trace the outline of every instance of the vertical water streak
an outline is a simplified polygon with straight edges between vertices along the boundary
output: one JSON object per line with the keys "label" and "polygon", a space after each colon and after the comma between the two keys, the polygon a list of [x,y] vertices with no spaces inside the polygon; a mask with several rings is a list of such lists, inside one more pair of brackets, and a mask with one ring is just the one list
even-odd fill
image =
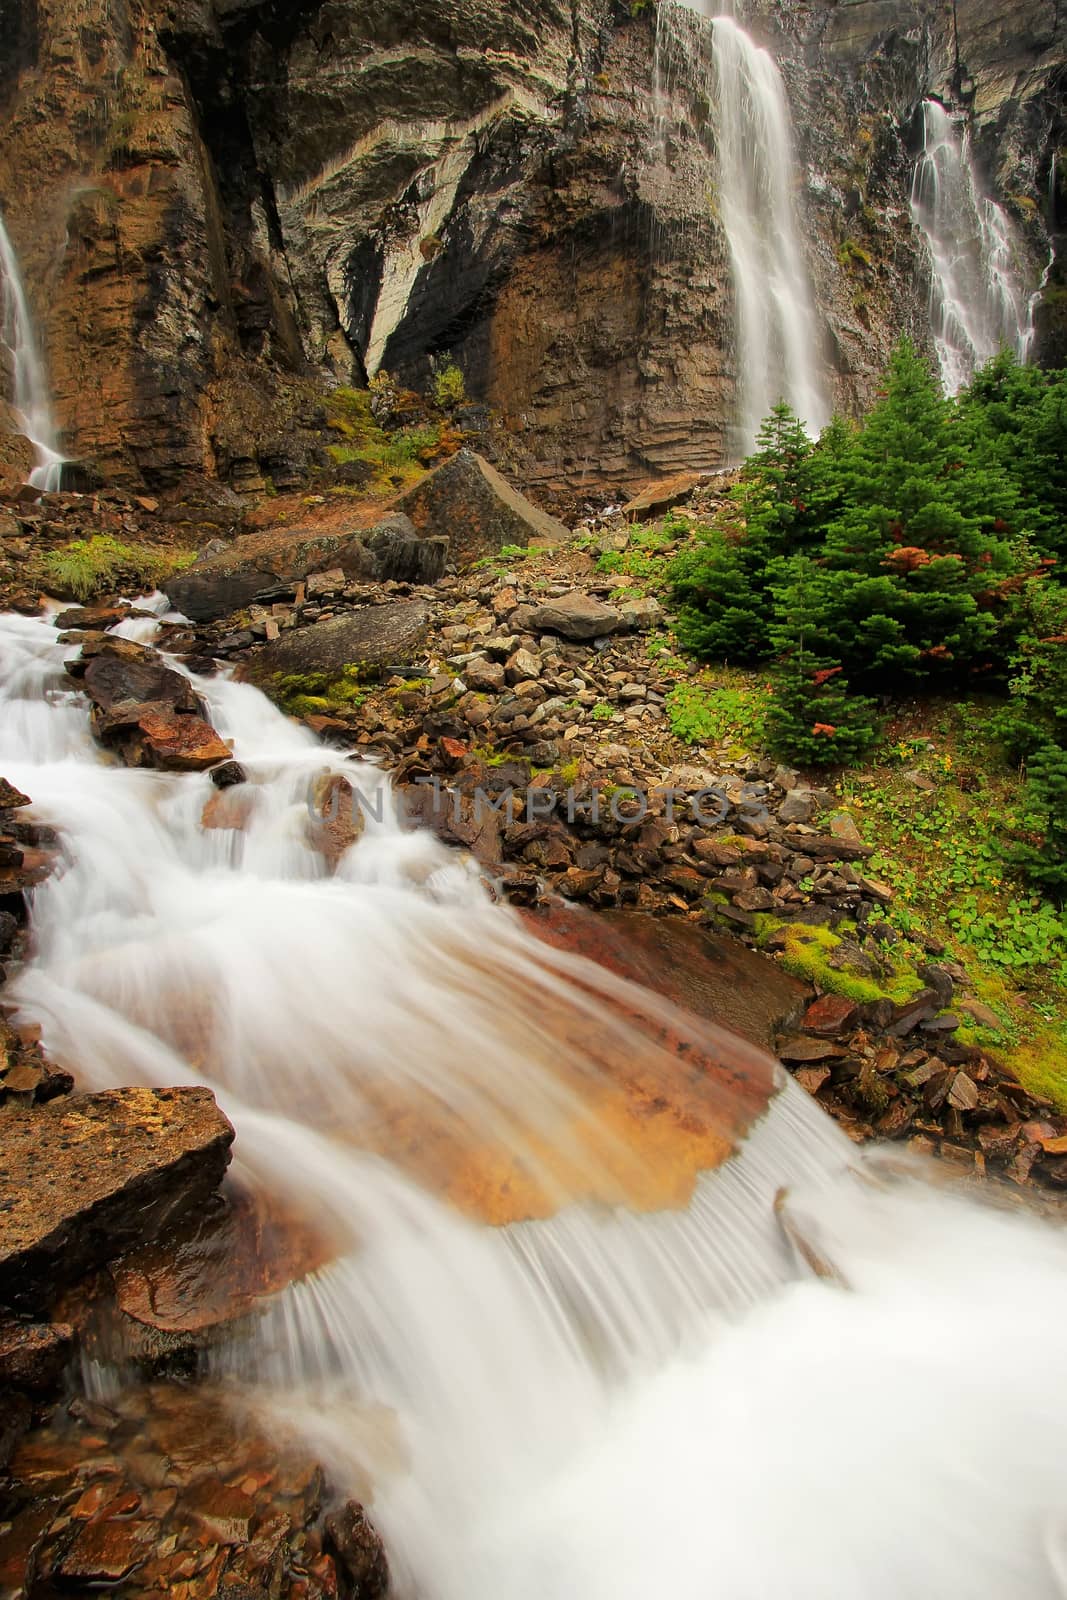
{"label": "vertical water streak", "polygon": [[[707,82],[708,130],[714,143],[719,172],[716,202],[730,257],[737,391],[734,431],[735,452],[739,458],[751,452],[761,423],[775,403],[785,399],[813,432],[828,419],[829,410],[824,393],[815,312],[794,195],[796,167],[790,110],[783,79],[771,52],[758,46],[720,0],[679,0],[682,6],[711,22]],[[672,6],[660,7],[660,26],[669,32]]]}
{"label": "vertical water streak", "polygon": [[1025,284],[1019,242],[1011,221],[1004,209],[982,191],[974,161],[969,129],[935,100],[923,104],[923,148],[914,173],[912,213],[928,247],[931,271],[931,319],[945,392],[953,396],[970,381],[976,371],[1003,348],[1012,349],[1021,361],[1029,360],[1034,337],[1034,317],[1039,297]]}
{"label": "vertical water streak", "polygon": [[57,490],[60,486],[63,458],[58,447],[58,434],[52,410],[49,387],[14,249],[0,215],[0,344],[6,351],[12,367],[12,402],[25,436],[35,448],[37,460],[28,480],[31,485],[42,490]]}

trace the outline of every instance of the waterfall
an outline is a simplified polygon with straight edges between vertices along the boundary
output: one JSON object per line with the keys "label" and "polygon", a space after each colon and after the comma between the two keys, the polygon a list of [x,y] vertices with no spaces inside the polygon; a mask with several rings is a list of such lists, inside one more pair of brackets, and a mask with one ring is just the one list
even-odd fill
{"label": "waterfall", "polygon": [[0,214],[0,341],[12,369],[12,401],[24,435],[35,448],[37,460],[28,480],[33,487],[48,491],[59,490],[64,459],[59,450],[57,430],[52,410],[49,387],[14,249]]}
{"label": "waterfall", "polygon": [[[732,15],[714,13],[723,9],[717,0],[681,0],[681,6],[710,21],[710,60],[707,71],[708,127],[718,162],[717,211],[726,238],[731,267],[737,395],[734,425],[735,453],[740,458],[751,452],[761,423],[775,403],[785,399],[814,433],[828,420],[813,299],[795,200],[797,170],[788,100],[782,76],[770,51],[760,48]],[[670,30],[672,4],[660,7],[660,26]]]}
{"label": "waterfall", "polygon": [[[208,776],[122,768],[92,741],[87,704],[63,667],[76,650],[46,618],[0,617],[0,773],[33,797],[32,818],[60,830],[61,866],[34,894],[32,951],[5,991],[21,1021],[40,1023],[47,1049],[76,1068],[81,1087],[209,1082],[236,1127],[238,1175],[311,1220],[333,1241],[333,1261],[278,1296],[212,1359],[236,1406],[253,1406],[312,1443],[338,1488],[364,1497],[387,1542],[397,1600],[642,1600],[665,1593],[677,1600],[884,1600],[966,1594],[970,1600],[1062,1600],[1065,1556],[1067,1241],[1061,1228],[930,1185],[898,1144],[890,1162],[854,1149],[798,1086],[773,1076],[762,1112],[684,1196],[651,1204],[560,1196],[555,1210],[497,1225],[469,1205],[566,1156],[586,1106],[650,1049],[631,1019],[642,1010],[671,1025],[684,1043],[640,1096],[653,1177],[683,1158],[704,1116],[730,1110],[755,1052],[716,1040],[728,1077],[685,1060],[693,1021],[589,963],[547,948],[429,833],[399,827],[384,773],[322,746],[246,684],[193,679],[248,780],[219,794]],[[343,775],[379,801],[331,874],[308,839],[308,793],[322,778]],[[780,1205],[838,1276],[818,1276],[778,1223]],[[450,1149],[469,1180],[456,1194],[439,1167]],[[627,1123],[609,1098],[607,1156]],[[673,1107],[680,1115],[676,1145],[662,1137]]]}
{"label": "waterfall", "polygon": [[970,133],[963,118],[952,116],[940,103],[930,100],[923,103],[923,148],[914,172],[912,213],[927,245],[931,272],[931,318],[944,388],[952,396],[968,383],[979,368],[1006,346],[1025,362],[1031,354],[1038,294],[1026,286],[1023,258],[1016,232],[1004,209],[983,192],[974,161]]}

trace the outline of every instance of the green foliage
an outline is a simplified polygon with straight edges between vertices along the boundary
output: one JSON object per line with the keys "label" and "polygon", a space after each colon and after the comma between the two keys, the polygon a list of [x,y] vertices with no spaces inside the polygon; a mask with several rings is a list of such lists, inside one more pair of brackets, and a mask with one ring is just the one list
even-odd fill
{"label": "green foliage", "polygon": [[922,988],[922,980],[907,965],[893,966],[882,979],[876,979],[843,965],[832,965],[830,958],[841,949],[844,942],[841,936],[825,927],[800,923],[779,924],[772,918],[761,925],[763,942],[770,932],[780,928],[784,938],[782,965],[794,976],[817,985],[821,990],[839,994],[859,1004],[872,1004],[886,997],[901,1005]]}
{"label": "green foliage", "polygon": [[466,403],[467,397],[464,376],[459,366],[450,357],[433,365],[433,376],[432,391],[434,402],[442,411],[451,411]]}
{"label": "green foliage", "polygon": [[599,702],[593,706],[590,714],[593,721],[605,722],[611,720],[615,713],[613,708],[608,702]]}
{"label": "green foliage", "polygon": [[874,744],[877,732],[874,701],[851,693],[840,666],[812,655],[799,644],[787,657],[777,682],[766,725],[772,748],[787,758],[811,765],[843,765],[860,759]]}
{"label": "green foliage", "polygon": [[168,576],[190,565],[195,559],[195,552],[163,549],[139,543],[124,544],[109,535],[95,535],[86,540],[75,540],[40,557],[35,574],[49,591],[62,597],[85,601],[97,595],[122,587],[140,591],[160,586]]}
{"label": "green foliage", "polygon": [[676,685],[668,694],[666,702],[669,724],[674,735],[689,744],[702,744],[729,740],[736,744],[751,747],[760,741],[765,731],[768,697],[762,689],[750,685],[709,688],[698,683],[687,682]]}
{"label": "green foliage", "polygon": [[431,463],[441,444],[443,424],[411,425],[387,430],[379,419],[379,413],[386,414],[379,387],[366,390],[343,388],[333,391],[326,401],[326,416],[329,427],[341,436],[341,442],[328,447],[328,454],[337,465],[363,463],[367,469],[367,487],[370,492],[390,493],[412,481]]}

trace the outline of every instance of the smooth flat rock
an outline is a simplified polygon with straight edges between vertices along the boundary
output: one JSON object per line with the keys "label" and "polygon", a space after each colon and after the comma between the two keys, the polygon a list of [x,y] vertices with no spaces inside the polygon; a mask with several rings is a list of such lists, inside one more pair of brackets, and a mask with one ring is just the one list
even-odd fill
{"label": "smooth flat rock", "polygon": [[0,1305],[34,1308],[46,1305],[61,1288],[116,1257],[129,1246],[156,1238],[163,1226],[203,1202],[218,1185],[229,1162],[234,1131],[205,1088],[131,1088],[54,1101],[43,1107],[4,1106],[0,1111]]}
{"label": "smooth flat rock", "polygon": [[255,652],[243,671],[252,682],[262,683],[276,675],[320,673],[339,674],[344,666],[352,664],[379,666],[407,664],[425,639],[429,625],[429,609],[420,602],[411,601],[364,607],[302,627],[293,628]]}
{"label": "smooth flat rock", "polygon": [[671,918],[652,918],[643,913],[628,911],[591,912],[557,906],[526,914],[531,931],[650,989],[701,1018],[718,1024],[760,1047],[771,1050],[779,1027],[799,1010],[806,994],[805,986],[774,963],[735,940],[710,934],[694,924]]}
{"label": "smooth flat rock", "polygon": [[397,500],[397,508],[406,514],[422,538],[447,537],[450,558],[459,566],[499,552],[506,545],[526,547],[536,541],[555,545],[568,542],[571,536],[566,526],[540,509],[507,482],[488,462],[470,450],[463,450],[441,464]]}
{"label": "smooth flat rock", "polygon": [[584,642],[611,635],[622,626],[622,615],[617,609],[580,591],[575,591],[537,606],[520,606],[511,616],[510,625],[525,632],[553,633],[575,642]]}

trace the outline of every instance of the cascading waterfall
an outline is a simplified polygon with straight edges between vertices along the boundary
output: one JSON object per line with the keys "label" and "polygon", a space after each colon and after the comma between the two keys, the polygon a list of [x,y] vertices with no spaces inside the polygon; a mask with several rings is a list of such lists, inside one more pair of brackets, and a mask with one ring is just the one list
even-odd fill
{"label": "cascading waterfall", "polygon": [[969,129],[963,117],[954,117],[938,101],[928,100],[923,105],[923,149],[914,172],[912,212],[928,248],[931,272],[931,318],[945,393],[953,396],[970,381],[976,371],[1003,348],[1012,349],[1023,363],[1030,358],[1034,334],[1034,318],[1039,295],[1026,285],[1023,257],[1015,230],[1004,209],[982,191],[974,160]]}
{"label": "cascading waterfall", "polygon": [[[92,742],[86,705],[62,667],[72,650],[45,619],[0,618],[0,772],[34,798],[33,816],[60,829],[62,864],[33,895],[33,954],[6,992],[56,1057],[76,1064],[82,1084],[210,1082],[238,1130],[238,1176],[297,1206],[331,1237],[332,1263],[286,1291],[216,1362],[237,1395],[310,1439],[338,1482],[358,1489],[386,1538],[400,1600],[640,1600],[665,1592],[680,1600],[897,1600],[901,1597],[1052,1600],[1067,1593],[1063,1498],[1067,1419],[1061,1331],[1067,1318],[1067,1243],[1059,1230],[936,1191],[916,1171],[858,1155],[811,1101],[748,1047],[701,1035],[735,1069],[727,1087],[665,1055],[633,1019],[641,1013],[688,1024],[632,986],[535,941],[514,913],[492,904],[475,872],[426,833],[399,828],[384,774],[325,750],[247,685],[194,679],[249,781],[219,794],[208,777],[119,768]],[[729,1126],[746,1083],[766,1093],[734,1152],[672,1202],[629,1203],[610,1189],[661,1177],[670,1144],[619,1154],[623,1118],[610,1086],[639,1064],[659,1079],[643,1101],[654,1118],[684,1100],[683,1128]],[[309,837],[308,791],[343,774],[379,804],[331,876]],[[552,1189],[552,1204],[508,1225],[488,1225],[497,1197],[531,1174]],[[839,1271],[836,1281],[814,1274],[775,1217],[782,1189],[791,1223]],[[600,1146],[583,1138],[591,1111],[610,1125]]]}
{"label": "cascading waterfall", "polygon": [[19,419],[22,432],[34,447],[37,459],[28,479],[31,486],[48,491],[59,490],[64,459],[59,450],[58,435],[52,409],[49,387],[14,249],[0,214],[0,343],[6,351],[12,370],[12,402]]}
{"label": "cascading waterfall", "polygon": [[752,451],[761,422],[777,402],[786,400],[814,434],[828,421],[815,313],[795,201],[796,167],[789,104],[782,76],[770,52],[758,46],[736,18],[717,0],[684,0],[658,8],[658,27],[670,34],[672,13],[682,8],[710,21],[707,76],[708,130],[714,141],[719,169],[716,202],[730,257],[737,387],[733,453],[739,460]]}

